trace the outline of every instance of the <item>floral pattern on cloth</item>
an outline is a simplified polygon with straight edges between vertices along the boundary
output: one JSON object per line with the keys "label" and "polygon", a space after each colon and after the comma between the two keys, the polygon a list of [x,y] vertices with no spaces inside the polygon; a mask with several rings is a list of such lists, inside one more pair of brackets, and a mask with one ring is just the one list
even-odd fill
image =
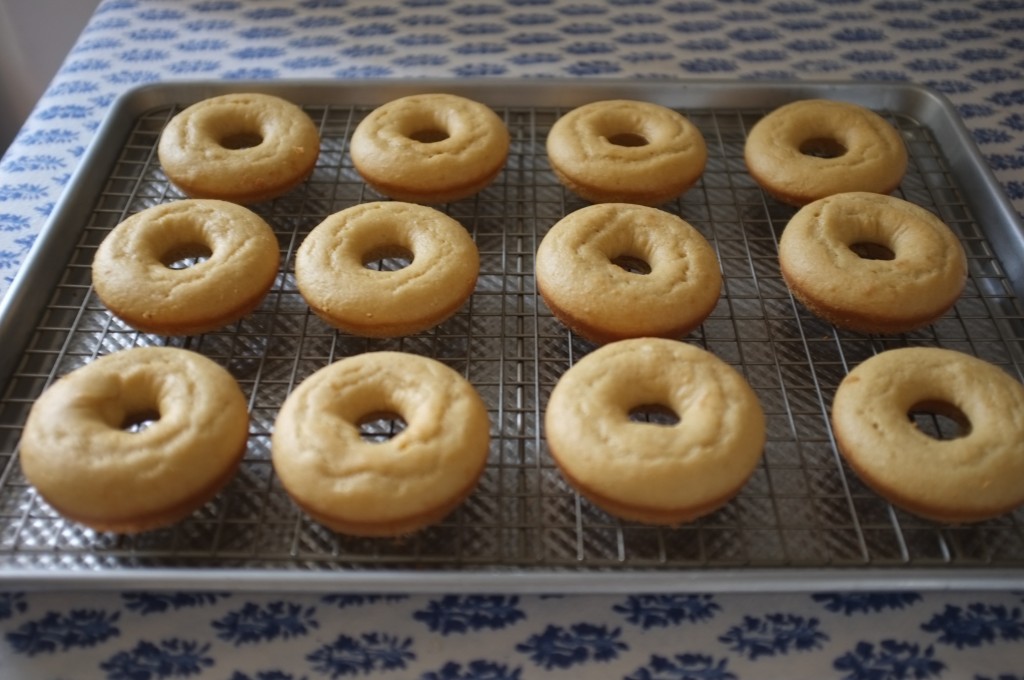
{"label": "floral pattern on cloth", "polygon": [[196,592],[126,592],[118,595],[49,593],[0,595],[0,671],[4,677],[69,677],[146,680],[186,677],[267,680],[356,677],[511,680],[539,677],[611,677],[633,680],[679,679],[720,680],[779,677],[854,680],[966,678],[1020,680],[1020,650],[1024,648],[1024,592],[1008,598],[987,592],[957,593],[888,591],[847,593],[608,595],[604,596],[275,594]]}

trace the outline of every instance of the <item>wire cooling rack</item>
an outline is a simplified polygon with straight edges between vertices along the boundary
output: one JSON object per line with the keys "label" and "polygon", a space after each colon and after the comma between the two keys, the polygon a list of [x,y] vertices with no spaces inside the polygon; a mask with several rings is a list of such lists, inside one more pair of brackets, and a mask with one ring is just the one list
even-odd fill
{"label": "wire cooling rack", "polygon": [[[253,315],[218,332],[174,340],[134,331],[109,314],[91,289],[90,267],[97,245],[123,218],[153,205],[181,198],[160,170],[155,151],[160,131],[181,106],[161,107],[137,117],[90,210],[79,239],[0,401],[0,574],[101,575],[196,569],[216,583],[219,569],[253,572],[376,574],[389,571],[503,573],[761,570],[814,574],[838,568],[954,569],[1024,568],[1024,512],[963,528],[940,526],[896,510],[860,483],[836,455],[827,415],[834,390],[849,369],[883,349],[913,345],[943,346],[977,355],[1021,378],[1024,321],[1012,287],[964,199],[930,130],[906,116],[885,112],[909,146],[910,167],[897,195],[937,213],[959,236],[969,257],[970,281],[955,308],[935,324],[913,334],[884,338],[839,331],[809,314],[790,296],[777,267],[777,239],[794,210],[767,198],[747,175],[742,159],[745,134],[766,109],[682,109],[706,136],[710,160],[699,184],[664,208],[685,218],[711,242],[721,262],[725,288],[718,305],[700,329],[686,338],[735,366],[750,381],[767,414],[768,439],[762,464],[736,499],[712,515],[676,529],[619,522],[580,498],[562,479],[546,449],[541,424],[547,397],[561,374],[594,346],[566,331],[536,295],[533,257],[541,237],[558,219],[585,204],[559,186],[547,163],[543,144],[549,127],[567,108],[497,107],[512,135],[511,153],[503,174],[478,196],[442,207],[471,233],[481,254],[478,288],[460,313],[434,330],[397,340],[365,340],[334,331],[311,313],[295,288],[293,262],[297,245],[328,214],[380,197],[362,183],[347,154],[347,138],[371,106],[313,105],[305,108],[320,128],[323,150],[311,179],[286,196],[254,208],[277,230],[283,265],[272,291]],[[142,345],[175,345],[198,351],[227,366],[250,400],[251,432],[247,452],[237,475],[213,501],[173,527],[133,536],[97,533],[61,518],[25,483],[16,454],[23,422],[34,399],[56,378],[109,352]],[[341,357],[383,348],[437,357],[472,381],[489,406],[493,434],[489,462],[477,489],[461,507],[439,524],[401,540],[353,538],[331,532],[299,512],[273,475],[269,438],[278,409],[291,389],[316,370]],[[939,437],[944,424],[922,422]]]}

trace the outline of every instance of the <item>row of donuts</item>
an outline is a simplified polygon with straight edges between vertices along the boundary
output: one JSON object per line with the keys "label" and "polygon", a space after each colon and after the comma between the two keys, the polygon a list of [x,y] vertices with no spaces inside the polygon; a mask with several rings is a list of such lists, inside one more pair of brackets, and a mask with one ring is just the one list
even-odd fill
{"label": "row of donuts", "polygon": [[[320,151],[320,134],[315,124],[301,108],[279,97],[258,93],[238,93],[212,97],[195,103],[174,115],[162,131],[157,147],[158,159],[166,177],[188,197],[217,199],[248,205],[281,196],[305,180],[314,170]],[[490,108],[469,99],[447,94],[410,95],[386,103],[370,112],[356,127],[349,141],[349,152],[356,169],[368,184],[392,199],[421,203],[442,203],[470,196],[491,183],[506,164],[510,143],[509,133],[503,122]]]}
{"label": "row of donuts", "polygon": [[[60,515],[101,532],[136,533],[170,525],[190,515],[229,484],[248,449],[249,423],[246,397],[235,378],[216,362],[192,350],[169,347],[137,347],[104,355],[58,379],[33,403],[18,447],[22,472],[38,493]],[[443,519],[475,491],[490,454],[490,416],[481,395],[466,378],[436,359],[408,353],[380,351],[347,356],[314,372],[295,386],[278,411],[271,434],[271,461],[278,481],[297,507],[324,526],[349,535],[380,537],[408,534]],[[764,415],[753,392],[737,371],[703,349],[675,340],[642,338],[609,344],[578,362],[560,378],[545,410],[546,438],[563,477],[593,502],[619,518],[672,526],[707,514],[732,499],[758,465],[765,439]],[[686,421],[686,427],[660,427],[627,420],[630,404],[664,403]],[[404,425],[398,433],[382,440],[364,437],[361,425],[382,415],[394,415]]]}
{"label": "row of donuts", "polygon": [[[136,533],[174,524],[213,498],[232,479],[249,446],[248,400],[229,371],[194,351],[169,347],[140,347],[107,354],[66,375],[45,390],[31,408],[19,446],[21,471],[44,500],[62,516],[102,532]],[[400,352],[369,352],[337,360],[303,379],[280,406],[271,435],[271,461],[278,480],[295,505],[319,523],[344,534],[379,537],[408,534],[442,520],[474,492],[488,462],[491,424],[485,402],[469,380],[436,359]],[[759,466],[766,439],[766,418],[755,392],[737,370],[698,346],[664,338],[638,338],[607,343],[579,360],[557,380],[544,412],[544,438],[563,478],[592,503],[618,518],[650,524],[676,526],[712,512],[734,499]],[[969,355],[938,348],[905,348],[882,352],[854,368],[840,384],[831,407],[832,428],[843,453],[848,445],[872,454],[847,458],[859,476],[889,502],[921,516],[945,523],[977,522],[1011,512],[1024,502],[1020,482],[1024,467],[1020,453],[1024,388],[999,368]],[[907,421],[915,409],[940,410],[969,429],[960,439],[935,441]],[[363,438],[362,423],[391,413],[405,424],[399,433],[380,442]],[[652,407],[669,411],[677,423],[647,423],[632,416]]]}
{"label": "row of donuts", "polygon": [[[21,470],[37,492],[60,515],[98,531],[136,533],[168,526],[186,517],[214,497],[232,480],[248,448],[250,430],[247,398],[233,375],[210,358],[190,350],[173,347],[135,347],[104,355],[60,378],[43,392],[29,411],[19,446]],[[472,492],[488,458],[490,438],[489,412],[477,392],[463,376],[437,360],[408,353],[370,352],[336,361],[303,380],[288,396],[278,412],[271,437],[271,460],[276,475],[289,497],[308,515],[336,531],[363,536],[403,535],[441,519]],[[407,425],[398,435],[381,443],[363,437],[360,424],[377,413],[399,414]]]}
{"label": "row of donuts", "polygon": [[[170,336],[193,335],[213,331],[240,319],[258,307],[278,278],[281,250],[273,229],[261,217],[243,205],[212,199],[185,199],[150,207],[127,218],[111,230],[97,248],[92,265],[93,288],[97,296],[114,315],[136,330]],[[297,289],[313,311],[334,327],[365,337],[396,337],[429,329],[456,313],[474,290],[479,273],[479,253],[471,236],[460,223],[436,209],[417,204],[389,201],[360,204],[328,216],[303,239],[293,256]],[[367,266],[388,257],[407,258],[405,266],[382,271]]]}
{"label": "row of donuts", "polygon": [[[717,305],[723,280],[713,248],[695,228],[671,213],[636,204],[606,203],[584,207],[559,220],[542,239],[535,260],[538,290],[553,314],[579,334],[597,343],[642,336],[681,337],[701,324]],[[954,234],[932,214],[905,201],[861,192],[835,195],[808,205],[794,216],[780,240],[779,259],[784,280],[807,307],[836,326],[877,333],[899,333],[919,328],[942,316],[957,300],[967,279],[964,252]],[[241,205],[208,199],[188,199],[154,206],[129,217],[110,232],[97,249],[92,266],[94,291],[111,312],[137,330],[167,335],[189,335],[211,331],[244,317],[259,305],[277,278],[281,252],[272,229],[262,218]],[[357,205],[326,217],[299,245],[294,261],[297,289],[312,309],[329,324],[352,334],[370,337],[393,337],[422,331],[441,323],[460,309],[476,287],[480,254],[464,226],[438,210],[417,204],[389,201]],[[863,258],[843,242],[882,241],[876,232],[893,224],[899,227],[888,240],[899,254],[897,261]],[[405,266],[384,273],[365,266],[390,255],[406,259]],[[202,258],[195,266],[167,266],[188,257]]]}
{"label": "row of donuts", "polygon": [[[162,132],[156,151],[166,177],[189,197],[222,199],[246,205],[286,194],[313,172],[321,143],[316,125],[299,107],[279,97],[257,93],[237,93],[203,99],[175,115]],[[432,205],[468,197],[491,183],[505,166],[510,148],[509,132],[497,114],[484,104],[454,94],[432,93],[403,96],[378,106],[357,124],[348,145],[353,165],[367,183],[389,198]],[[559,181],[590,202],[622,202],[656,206],[681,195],[701,177],[708,159],[706,143],[699,129],[679,112],[651,102],[619,99],[592,102],[573,108],[557,119],[545,139],[549,162]],[[907,166],[907,153],[898,132],[876,113],[853,103],[811,99],[784,104],[759,120],[749,132],[744,149],[745,164],[755,181],[780,200],[798,206],[845,190],[887,194],[897,187]]]}
{"label": "row of donuts", "polygon": [[[136,533],[174,524],[214,498],[233,477],[249,445],[248,401],[233,375],[212,360],[188,349],[138,346],[103,356],[53,382],[32,405],[18,446],[21,471],[44,500],[60,515],[99,531]],[[379,537],[408,534],[442,520],[474,492],[488,462],[491,420],[481,395],[466,378],[436,359],[400,352],[369,352],[337,360],[303,379],[281,404],[271,435],[271,462],[285,492],[309,517],[342,534]],[[563,479],[598,507],[625,520],[672,526],[697,519],[733,500],[759,466],[766,439],[766,418],[755,392],[737,370],[698,346],[664,338],[638,338],[607,343],[576,362],[557,380],[544,412],[544,439]],[[1021,486],[1024,388],[999,368],[969,355],[938,348],[906,348],[882,352],[854,368],[842,381],[832,402],[831,421],[841,452],[852,446],[871,455],[847,457],[856,473],[880,495],[907,511],[944,523],[976,522],[1008,513],[1024,503]],[[960,439],[935,441],[907,421],[914,409],[939,410],[968,429]],[[383,441],[366,440],[360,427],[381,414],[395,415],[405,427]],[[677,423],[647,423],[632,416],[652,407],[667,410]]]}
{"label": "row of donuts", "polygon": [[[715,250],[691,224],[661,209],[626,203],[599,203],[576,210],[554,224],[541,241],[534,260],[538,290],[553,314],[576,332],[597,343],[642,336],[681,337],[701,324],[717,305],[723,284]],[[791,219],[779,242],[779,263],[784,280],[802,304],[837,326],[872,333],[903,333],[931,323],[955,304],[966,282],[966,257],[956,235],[931,213],[900,199],[862,192],[837,194],[805,206]],[[100,243],[91,266],[95,293],[111,312],[137,330],[167,335],[189,335],[212,331],[245,316],[258,306],[277,279],[281,252],[274,232],[264,220],[244,206],[212,199],[186,199],[148,208],[119,223]],[[393,337],[422,331],[441,323],[461,308],[475,288],[481,263],[474,240],[460,223],[432,207],[398,201],[359,204],[328,216],[298,245],[294,263],[297,289],[312,309],[332,326],[363,337]],[[861,256],[856,246],[888,247],[893,247],[890,258]],[[403,266],[382,273],[366,265],[388,257],[399,258]],[[202,260],[190,266],[173,266],[191,257]]]}

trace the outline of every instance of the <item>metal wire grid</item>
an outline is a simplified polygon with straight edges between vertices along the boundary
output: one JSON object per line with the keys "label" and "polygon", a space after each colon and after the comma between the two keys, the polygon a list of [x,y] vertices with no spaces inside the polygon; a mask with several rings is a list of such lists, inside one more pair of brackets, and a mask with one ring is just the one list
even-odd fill
{"label": "metal wire grid", "polygon": [[[378,197],[362,183],[346,155],[348,133],[369,108],[307,106],[320,127],[323,153],[306,185],[257,209],[278,232],[284,263],[275,286],[257,312],[233,326],[195,338],[171,339],[137,333],[110,315],[91,291],[89,269],[97,244],[123,218],[148,206],[182,197],[167,182],[154,155],[158,135],[176,108],[140,116],[85,224],[77,247],[0,402],[0,565],[64,572],[167,566],[374,570],[393,567],[531,569],[891,566],[1024,566],[1024,512],[970,527],[940,527],[895,510],[856,480],[836,455],[827,417],[833,391],[849,368],[887,347],[922,344],[968,351],[1021,376],[1023,327],[1019,302],[948,172],[944,157],[927,129],[904,117],[890,116],[909,146],[911,162],[901,196],[938,213],[958,233],[969,255],[971,279],[955,310],[925,330],[891,339],[841,332],[813,317],[792,300],[777,269],[777,237],[794,211],[765,198],[746,173],[741,156],[746,132],[763,110],[684,111],[708,139],[709,163],[700,183],[668,208],[690,222],[710,240],[719,256],[725,281],[722,299],[705,324],[688,339],[738,367],[755,389],[767,413],[768,437],[763,463],[737,498],[723,509],[690,525],[668,529],[619,522],[582,500],[563,482],[544,446],[540,423],[548,394],[562,373],[593,346],[567,332],[536,297],[532,255],[549,226],[584,203],[562,189],[548,169],[543,142],[560,110],[527,108],[502,110],[514,142],[507,167],[495,183],[478,196],[444,207],[472,233],[481,254],[478,288],[461,313],[432,331],[396,340],[364,340],[335,332],[310,313],[295,286],[292,259],[298,243],[328,214]],[[58,517],[26,484],[15,457],[21,428],[32,402],[51,381],[101,354],[146,344],[170,344],[200,351],[228,367],[248,396],[251,416],[250,448],[236,477],[214,501],[175,526],[133,537],[95,533]],[[493,440],[489,463],[475,493],[444,522],[402,540],[349,538],[325,529],[298,512],[272,474],[269,440],[277,410],[290,390],[315,370],[341,357],[382,348],[433,355],[460,371],[477,387],[490,408]],[[938,421],[921,425],[942,430]]]}

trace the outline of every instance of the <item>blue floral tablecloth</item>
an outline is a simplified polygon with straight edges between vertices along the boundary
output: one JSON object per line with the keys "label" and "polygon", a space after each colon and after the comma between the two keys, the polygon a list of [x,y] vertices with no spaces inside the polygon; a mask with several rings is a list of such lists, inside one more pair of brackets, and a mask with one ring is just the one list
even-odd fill
{"label": "blue floral tablecloth", "polygon": [[706,680],[794,678],[1019,680],[1024,674],[1024,592],[1007,597],[990,593],[829,593],[739,596],[703,594],[609,596],[423,595],[269,595],[181,592],[90,594],[56,592],[0,594],[0,628],[4,636],[0,672],[4,678],[105,678],[124,680],[197,677],[230,680],[288,680],[354,677],[419,678],[423,680],[506,680],[536,678],[620,678],[634,680]]}
{"label": "blue floral tablecloth", "polygon": [[[5,292],[111,104],[123,90],[142,83],[180,79],[390,78],[437,77],[723,79],[815,79],[905,81],[929,85],[951,98],[1017,212],[1024,212],[1024,1],[927,2],[922,0],[739,0],[404,0],[386,3],[367,0],[107,0],[102,2],[0,165],[0,294]],[[0,678],[52,678],[282,680],[325,677],[466,678],[602,677],[639,679],[838,678],[882,680],[905,678],[1024,679],[1024,592],[904,592],[618,595],[380,595],[188,592],[0,592]]]}

